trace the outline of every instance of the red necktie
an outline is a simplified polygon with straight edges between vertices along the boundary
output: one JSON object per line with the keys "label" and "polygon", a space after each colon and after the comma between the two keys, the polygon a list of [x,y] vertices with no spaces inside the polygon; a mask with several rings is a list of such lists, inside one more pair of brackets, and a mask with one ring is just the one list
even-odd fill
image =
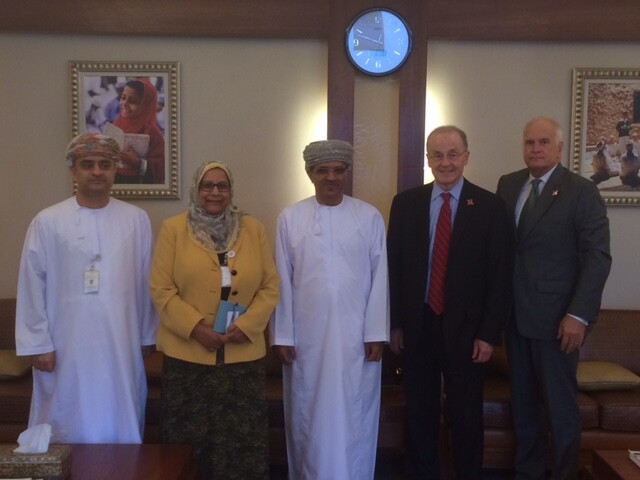
{"label": "red necktie", "polygon": [[445,303],[445,282],[447,265],[451,231],[451,210],[449,202],[450,197],[450,193],[442,193],[443,203],[441,207],[436,226],[435,240],[432,255],[431,265],[430,286],[429,290],[428,303],[432,310],[438,315],[443,314]]}

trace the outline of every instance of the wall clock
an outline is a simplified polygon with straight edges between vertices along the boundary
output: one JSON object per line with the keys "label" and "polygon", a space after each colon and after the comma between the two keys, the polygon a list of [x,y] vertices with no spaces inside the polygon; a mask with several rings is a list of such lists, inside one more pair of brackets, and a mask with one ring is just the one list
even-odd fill
{"label": "wall clock", "polygon": [[378,76],[387,75],[399,69],[408,57],[411,49],[411,33],[405,21],[397,14],[390,10],[382,8],[375,8],[360,13],[350,24],[346,32],[346,50],[349,58],[355,67],[366,74]]}

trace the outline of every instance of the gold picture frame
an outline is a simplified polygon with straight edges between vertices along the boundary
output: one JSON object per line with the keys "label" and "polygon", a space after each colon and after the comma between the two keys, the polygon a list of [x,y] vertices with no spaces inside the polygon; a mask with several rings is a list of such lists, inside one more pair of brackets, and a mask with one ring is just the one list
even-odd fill
{"label": "gold picture frame", "polygon": [[[92,131],[109,134],[123,142],[133,142],[141,160],[137,168],[123,166],[118,171],[128,174],[117,175],[112,191],[113,196],[121,198],[134,198],[173,199],[180,198],[179,102],[179,62],[69,61],[71,93],[72,136]],[[146,125],[137,131],[126,131],[139,126],[134,122],[123,119],[127,114],[120,115],[120,98],[124,90],[132,87],[142,88],[149,100],[145,108]],[[155,117],[150,110],[152,103],[156,109]]]}
{"label": "gold picture frame", "polygon": [[640,69],[602,68],[573,68],[572,108],[572,146],[571,165],[574,172],[596,183],[605,203],[609,205],[634,206],[640,205],[640,178],[638,171],[640,164]]}

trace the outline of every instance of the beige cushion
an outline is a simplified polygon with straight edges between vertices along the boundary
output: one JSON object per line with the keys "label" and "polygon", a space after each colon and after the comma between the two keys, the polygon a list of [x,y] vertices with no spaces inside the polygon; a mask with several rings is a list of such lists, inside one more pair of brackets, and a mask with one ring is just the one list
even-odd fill
{"label": "beige cushion", "polygon": [[0,380],[11,380],[21,378],[31,371],[31,359],[28,357],[18,357],[15,350],[0,350]]}
{"label": "beige cushion", "polygon": [[583,361],[578,364],[577,378],[579,389],[584,391],[605,390],[621,390],[634,388],[640,385],[640,377],[627,369],[615,363],[595,361]]}

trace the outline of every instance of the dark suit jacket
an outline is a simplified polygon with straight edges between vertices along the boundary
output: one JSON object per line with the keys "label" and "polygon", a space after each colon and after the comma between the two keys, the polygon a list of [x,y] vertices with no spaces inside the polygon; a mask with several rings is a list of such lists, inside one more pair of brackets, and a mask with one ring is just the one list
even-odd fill
{"label": "dark suit jacket", "polygon": [[[509,316],[511,284],[512,233],[505,204],[498,196],[469,182],[465,178],[453,226],[445,286],[444,336],[447,345],[466,349],[463,355],[470,355],[469,346],[477,338],[495,345],[500,343],[501,333]],[[387,239],[391,304],[391,328],[403,328],[406,350],[414,349],[425,300],[428,267],[429,225],[429,209],[433,182],[398,194],[394,198],[391,209]]]}
{"label": "dark suit jacket", "polygon": [[[527,220],[521,237],[517,239],[514,269],[514,305],[516,325],[520,334],[529,338],[548,340],[556,338],[560,320],[568,313],[578,316],[591,323],[595,322],[600,305],[602,292],[610,270],[609,229],[606,207],[595,184],[559,165],[552,174],[540,195],[534,210]],[[515,230],[515,213],[516,203],[521,190],[528,178],[528,170],[524,169],[499,178],[497,194],[506,201],[510,216],[511,225]]]}

